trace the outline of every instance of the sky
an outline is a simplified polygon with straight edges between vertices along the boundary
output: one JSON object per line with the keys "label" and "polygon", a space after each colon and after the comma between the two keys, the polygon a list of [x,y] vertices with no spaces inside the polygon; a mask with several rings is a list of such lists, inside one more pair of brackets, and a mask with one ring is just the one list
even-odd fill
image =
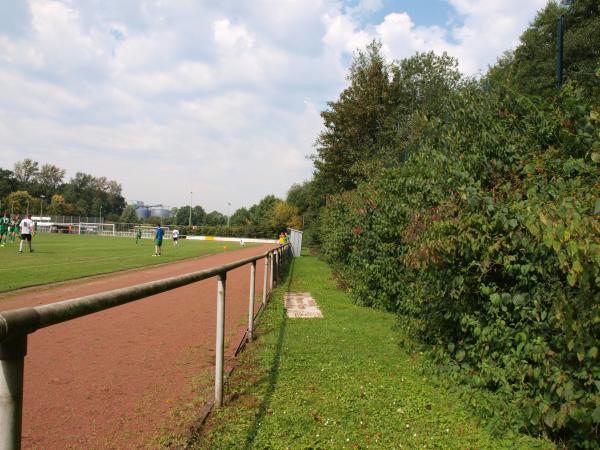
{"label": "sky", "polygon": [[126,199],[177,207],[192,203],[224,213],[252,205],[270,193],[284,199],[291,185],[310,179],[313,169],[309,155],[315,154],[314,143],[323,125],[319,114],[347,85],[346,75],[354,53],[376,38],[382,41],[384,54],[392,61],[430,50],[455,56],[463,73],[478,76],[506,50],[514,47],[522,33],[547,0],[221,0],[0,0],[0,167],[13,170],[15,162],[27,158],[65,168],[67,180],[80,171],[120,182]]}

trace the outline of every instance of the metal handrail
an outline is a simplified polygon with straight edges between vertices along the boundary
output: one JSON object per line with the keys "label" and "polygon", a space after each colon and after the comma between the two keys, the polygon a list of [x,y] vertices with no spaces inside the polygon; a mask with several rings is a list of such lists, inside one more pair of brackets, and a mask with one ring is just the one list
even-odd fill
{"label": "metal handrail", "polygon": [[124,304],[150,296],[161,293],[218,275],[266,257],[273,251],[269,250],[258,256],[251,257],[213,268],[173,277],[90,295],[33,307],[22,308],[0,312],[0,343],[17,335],[29,334],[41,328],[53,325]]}
{"label": "metal handrail", "polygon": [[178,276],[39,306],[22,308],[0,312],[0,450],[19,449],[21,444],[21,433],[24,361],[27,351],[27,336],[39,329],[81,317],[174,289],[216,276],[218,277],[217,294],[217,321],[215,359],[215,405],[221,406],[223,401],[224,315],[226,276],[229,271],[248,264],[253,264],[251,268],[247,339],[251,341],[253,337],[255,277],[256,271],[256,261],[265,258],[265,268],[262,301],[264,306],[267,300],[268,292],[272,290],[281,273],[282,265],[286,264],[291,257],[291,245],[288,243],[269,250],[261,254],[212,268]]}

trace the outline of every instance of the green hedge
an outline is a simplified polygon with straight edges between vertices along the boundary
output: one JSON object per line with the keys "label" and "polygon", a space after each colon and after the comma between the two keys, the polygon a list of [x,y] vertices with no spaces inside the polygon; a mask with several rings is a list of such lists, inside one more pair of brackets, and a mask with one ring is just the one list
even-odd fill
{"label": "green hedge", "polygon": [[323,251],[360,303],[397,311],[403,325],[465,381],[511,395],[522,414],[522,428],[534,433],[545,433],[574,447],[597,448],[600,419],[600,366],[598,356],[600,337],[600,217],[593,212],[600,190],[600,113],[590,108],[577,90],[567,87],[555,104],[541,103],[502,88],[486,93],[473,84],[450,101],[449,112],[443,119],[419,118],[414,121],[413,141],[405,144],[413,150],[405,163],[382,171],[377,178],[359,186],[357,190],[330,198],[322,218]]}

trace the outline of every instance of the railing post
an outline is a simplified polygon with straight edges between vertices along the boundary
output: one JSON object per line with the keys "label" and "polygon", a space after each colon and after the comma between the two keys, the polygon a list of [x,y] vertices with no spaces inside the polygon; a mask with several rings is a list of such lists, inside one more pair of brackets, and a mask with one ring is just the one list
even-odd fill
{"label": "railing post", "polygon": [[273,289],[274,283],[273,275],[274,273],[274,261],[273,252],[270,252],[269,256],[270,268],[270,293]]}
{"label": "railing post", "polygon": [[268,281],[269,263],[269,257],[268,254],[265,258],[264,267],[264,273],[263,294],[263,307],[266,306],[267,298]]}
{"label": "railing post", "polygon": [[281,277],[281,272],[280,250],[279,247],[276,251],[275,255],[276,263],[276,277],[277,283],[278,285]]}
{"label": "railing post", "polygon": [[24,361],[27,350],[27,335],[21,335],[0,343],[0,361],[1,365],[0,380],[0,448],[8,450],[17,450],[21,448],[22,407],[23,399]]}
{"label": "railing post", "polygon": [[225,306],[226,276],[226,272],[218,275],[217,294],[217,319],[216,332],[215,365],[215,404],[218,408],[223,405],[223,374],[224,352],[224,334]]}
{"label": "railing post", "polygon": [[250,279],[250,292],[249,296],[248,319],[248,340],[250,343],[253,339],[254,317],[254,307],[255,287],[256,265],[256,261],[251,262]]}

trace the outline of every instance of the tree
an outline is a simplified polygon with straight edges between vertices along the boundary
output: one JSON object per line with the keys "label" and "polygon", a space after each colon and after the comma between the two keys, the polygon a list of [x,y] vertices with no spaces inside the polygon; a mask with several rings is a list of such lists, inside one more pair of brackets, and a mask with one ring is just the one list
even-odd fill
{"label": "tree", "polygon": [[0,168],[0,200],[12,192],[16,190],[17,186],[17,181],[12,171]]}
{"label": "tree", "polygon": [[292,185],[288,191],[286,201],[292,205],[296,206],[298,209],[298,213],[302,214],[311,208],[312,205],[314,205],[314,186],[312,181],[308,181],[301,184],[296,183]]}
{"label": "tree", "polygon": [[301,227],[300,218],[298,212],[298,208],[284,201],[277,202],[273,209],[271,220],[271,225],[274,230],[279,231],[285,231],[288,227],[298,229]]}
{"label": "tree", "polygon": [[105,176],[97,178],[92,175],[79,172],[64,186],[63,195],[68,202],[75,203],[80,215],[98,215],[100,203],[103,208],[103,213],[121,213],[125,207],[125,201],[121,194],[121,185],[115,181],[108,180]]}
{"label": "tree", "polygon": [[224,215],[217,211],[213,211],[207,214],[206,214],[204,222],[206,225],[213,226],[224,225],[227,223],[227,219]]}
{"label": "tree", "polygon": [[[190,207],[189,205],[183,206],[177,209],[176,214],[174,219],[174,223],[181,226],[188,226],[190,219]],[[202,224],[206,215],[204,210],[201,206],[197,205],[192,208],[191,215],[191,222],[193,226],[197,226]]]}
{"label": "tree", "polygon": [[263,236],[274,236],[278,230],[272,226],[271,220],[275,205],[282,200],[280,200],[273,195],[268,195],[261,200],[258,204],[252,206],[249,210],[251,220],[248,231],[252,234]]}
{"label": "tree", "polygon": [[596,0],[576,0],[567,8],[562,8],[555,2],[550,2],[536,17],[533,23],[521,36],[519,45],[514,52],[503,55],[495,66],[490,69],[488,76],[492,82],[507,83],[523,93],[547,96],[556,95],[556,61],[557,25],[560,15],[564,16],[565,23],[563,72],[565,81],[573,81],[585,89],[590,98],[595,99],[600,98],[600,86],[594,74],[600,59],[600,45],[595,37],[600,35],[600,3]]}
{"label": "tree", "polygon": [[39,171],[38,166],[38,162],[32,160],[32,159],[27,158],[14,164],[14,174],[17,181],[22,187],[28,187],[34,182],[37,175]]}
{"label": "tree", "polygon": [[204,209],[204,208],[199,205],[195,205],[192,211],[193,221],[194,226],[195,225],[200,225],[206,222],[206,213]]}
{"label": "tree", "polygon": [[127,205],[124,209],[122,213],[120,218],[121,222],[126,223],[137,223],[140,221],[139,220],[136,213],[136,208],[132,205]]}
{"label": "tree", "polygon": [[57,191],[63,181],[65,170],[51,164],[44,164],[36,175],[35,180],[41,193],[45,195],[49,195]]}
{"label": "tree", "polygon": [[54,194],[51,198],[50,204],[48,207],[48,213],[51,215],[65,215],[65,210],[66,202],[63,196],[58,194]]}
{"label": "tree", "polygon": [[251,216],[247,208],[241,207],[232,214],[230,218],[230,226],[241,226],[246,225],[251,221]]}
{"label": "tree", "polygon": [[12,211],[17,214],[24,214],[28,212],[33,213],[35,205],[35,199],[26,191],[15,191],[8,195],[5,200],[6,207],[5,210]]}
{"label": "tree", "polygon": [[339,99],[328,103],[328,109],[321,113],[325,129],[319,136],[316,143],[317,154],[314,158],[315,177],[326,193],[336,193],[354,188],[363,177],[357,170],[357,163],[372,159],[381,147],[381,131],[391,106],[389,99],[390,75],[389,66],[381,55],[381,43],[373,41],[365,51],[359,51],[355,57],[347,77],[351,84],[340,95]]}

